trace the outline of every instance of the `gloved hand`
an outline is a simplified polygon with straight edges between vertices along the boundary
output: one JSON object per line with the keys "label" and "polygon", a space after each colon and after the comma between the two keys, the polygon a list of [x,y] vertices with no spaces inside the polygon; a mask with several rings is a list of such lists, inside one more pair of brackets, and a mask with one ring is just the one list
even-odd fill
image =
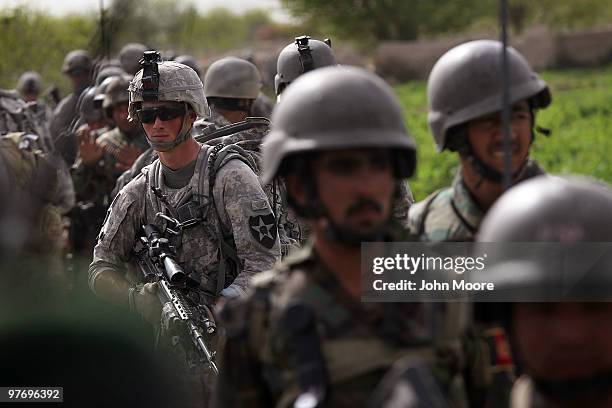
{"label": "gloved hand", "polygon": [[134,303],[136,311],[148,322],[153,325],[156,326],[160,324],[162,306],[156,294],[158,289],[158,285],[155,281],[154,283],[147,283],[138,291],[134,295]]}

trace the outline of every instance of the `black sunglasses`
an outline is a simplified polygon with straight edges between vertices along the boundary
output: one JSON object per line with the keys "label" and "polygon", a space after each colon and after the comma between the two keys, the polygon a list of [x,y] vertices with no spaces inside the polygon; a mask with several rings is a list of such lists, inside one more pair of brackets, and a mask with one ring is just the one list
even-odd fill
{"label": "black sunglasses", "polygon": [[137,116],[141,123],[151,124],[155,122],[156,116],[162,121],[168,121],[179,117],[185,115],[186,111],[184,106],[181,107],[163,107],[148,109],[141,109],[136,112]]}

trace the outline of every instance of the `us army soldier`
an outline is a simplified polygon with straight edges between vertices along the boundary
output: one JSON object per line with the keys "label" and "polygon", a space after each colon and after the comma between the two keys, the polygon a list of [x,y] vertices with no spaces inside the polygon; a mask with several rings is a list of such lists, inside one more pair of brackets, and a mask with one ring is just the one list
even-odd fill
{"label": "us army soldier", "polygon": [[191,136],[191,128],[195,119],[209,114],[202,83],[196,73],[189,67],[172,61],[159,62],[154,54],[146,53],[148,60],[143,59],[144,67],[130,83],[129,117],[141,123],[151,145],[158,153],[160,159],[145,168],[142,174],[121,190],[111,206],[94,251],[94,258],[89,270],[90,287],[99,296],[118,305],[132,305],[145,319],[153,324],[159,323],[161,306],[151,283],[139,288],[124,265],[134,262],[132,250],[139,236],[143,224],[156,224],[163,232],[167,227],[176,228],[180,231],[174,242],[177,252],[177,261],[191,277],[200,282],[201,302],[211,305],[220,296],[228,297],[239,296],[245,293],[251,277],[258,272],[268,269],[280,258],[278,239],[271,208],[255,174],[237,155],[222,156],[210,146],[198,144]]}
{"label": "us army soldier", "polygon": [[[391,90],[380,78],[357,68],[327,67],[299,77],[284,93],[283,99],[273,114],[272,129],[263,146],[263,179],[266,183],[278,176],[286,177],[289,202],[296,212],[307,219],[312,231],[312,243],[299,253],[289,257],[277,268],[256,277],[253,290],[246,302],[231,304],[221,313],[226,319],[227,339],[222,354],[217,407],[263,407],[320,406],[347,407],[364,406],[384,372],[399,356],[412,354],[432,355],[434,339],[440,340],[443,336],[430,330],[442,315],[429,314],[427,305],[414,303],[394,304],[361,304],[360,242],[390,240],[393,197],[397,194],[396,181],[411,176],[415,167],[416,158],[415,145],[406,130],[399,105]],[[451,336],[458,335],[454,327]]]}

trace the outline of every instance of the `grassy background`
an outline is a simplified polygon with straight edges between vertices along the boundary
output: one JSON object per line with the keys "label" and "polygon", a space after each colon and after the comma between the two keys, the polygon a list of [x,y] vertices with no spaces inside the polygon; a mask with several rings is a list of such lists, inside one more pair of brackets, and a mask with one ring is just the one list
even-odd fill
{"label": "grassy background", "polygon": [[[612,138],[610,134],[612,127],[612,65],[601,69],[545,72],[541,75],[548,83],[552,91],[553,103],[549,108],[538,112],[537,123],[541,126],[549,129],[553,132],[549,138],[538,134],[532,149],[532,156],[549,172],[555,174],[577,174],[588,175],[612,184]],[[457,155],[451,152],[437,153],[427,123],[426,82],[409,82],[395,88],[402,105],[408,129],[416,141],[418,149],[417,175],[409,182],[416,200],[421,200],[436,189],[450,184],[458,165]]]}

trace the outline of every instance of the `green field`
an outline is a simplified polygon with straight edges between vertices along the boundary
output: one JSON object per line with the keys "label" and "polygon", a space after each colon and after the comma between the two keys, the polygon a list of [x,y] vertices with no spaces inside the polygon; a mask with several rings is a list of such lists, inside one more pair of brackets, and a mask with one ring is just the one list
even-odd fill
{"label": "green field", "polygon": [[[548,172],[556,174],[575,174],[588,175],[612,184],[612,134],[612,65],[601,69],[545,72],[541,75],[548,83],[552,90],[553,104],[547,109],[538,113],[537,122],[540,126],[551,129],[552,134],[549,138],[538,134],[532,149],[532,155]],[[416,141],[418,152],[418,164],[417,175],[409,182],[416,200],[421,200],[429,193],[451,182],[458,164],[457,155],[449,152],[437,153],[427,125],[426,83],[421,81],[408,83],[395,88],[401,102],[408,128]]]}

